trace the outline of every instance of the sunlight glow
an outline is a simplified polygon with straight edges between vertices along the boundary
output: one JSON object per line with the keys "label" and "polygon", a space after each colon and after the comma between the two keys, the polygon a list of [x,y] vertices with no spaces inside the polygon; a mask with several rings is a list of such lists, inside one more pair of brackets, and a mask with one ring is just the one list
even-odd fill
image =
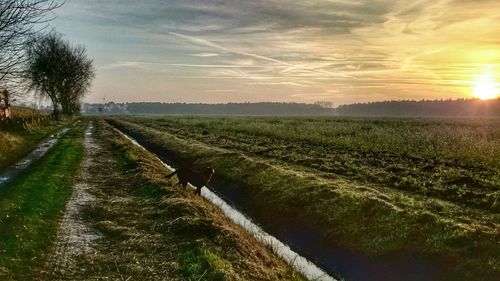
{"label": "sunlight glow", "polygon": [[482,100],[492,99],[497,98],[500,92],[499,87],[499,83],[496,83],[491,74],[487,73],[482,75],[474,82],[474,86],[473,91],[474,96]]}

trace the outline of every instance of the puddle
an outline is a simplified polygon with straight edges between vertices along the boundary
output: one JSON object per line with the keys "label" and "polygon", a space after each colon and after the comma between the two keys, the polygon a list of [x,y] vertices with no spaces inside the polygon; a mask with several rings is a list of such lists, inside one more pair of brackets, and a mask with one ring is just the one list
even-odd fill
{"label": "puddle", "polygon": [[[327,281],[334,281],[338,280],[334,278],[306,258],[298,254],[287,245],[266,232],[247,217],[231,206],[218,196],[207,188],[203,188],[201,194],[201,195],[219,207],[224,213],[228,217],[234,222],[241,226],[255,237],[260,242],[272,248],[274,252],[295,268],[299,272],[310,280]],[[135,145],[145,150],[147,150],[133,138],[130,137],[114,127],[114,129],[119,133],[130,141]],[[159,161],[170,170],[174,171],[175,169],[163,161],[153,153],[158,160]],[[192,185],[188,185],[192,188],[195,189]]]}
{"label": "puddle", "polygon": [[27,160],[22,160],[14,165],[18,169],[25,169],[32,161],[32,159],[25,159]]}
{"label": "puddle", "polygon": [[22,172],[34,162],[44,156],[58,141],[61,136],[65,134],[70,129],[64,128],[56,134],[51,136],[40,143],[32,152],[22,159],[13,165],[9,167],[2,172],[0,172],[0,188],[6,183]]}
{"label": "puddle", "polygon": [[92,129],[95,128],[91,125],[89,125],[89,126],[86,132],[85,131],[85,136],[92,136],[93,132],[92,134]]}

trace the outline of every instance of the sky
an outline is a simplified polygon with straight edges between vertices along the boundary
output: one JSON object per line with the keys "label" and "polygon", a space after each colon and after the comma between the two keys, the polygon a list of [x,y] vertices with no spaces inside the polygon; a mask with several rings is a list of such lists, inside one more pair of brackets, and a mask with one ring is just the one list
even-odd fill
{"label": "sky", "polygon": [[154,101],[165,102],[200,102],[207,103],[281,101],[310,103],[318,101],[329,101],[336,105],[384,100],[457,98],[477,96],[482,89],[498,90],[500,78],[500,0],[411,0],[406,1],[384,0],[176,0],[67,0],[63,6],[55,11],[57,18],[51,22],[52,27],[73,43],[85,45],[89,55],[94,61],[96,76],[91,90],[86,98],[87,102],[115,101],[120,102]]}

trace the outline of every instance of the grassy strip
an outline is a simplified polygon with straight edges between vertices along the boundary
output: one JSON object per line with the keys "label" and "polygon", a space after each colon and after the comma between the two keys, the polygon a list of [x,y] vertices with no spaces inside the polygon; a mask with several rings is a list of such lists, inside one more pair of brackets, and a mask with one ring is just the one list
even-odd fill
{"label": "grassy strip", "polygon": [[[80,123],[59,140],[58,144],[44,157],[39,162],[35,163],[15,179],[0,190],[0,276],[2,280],[29,280],[34,274],[33,270],[40,265],[46,252],[49,248],[56,232],[59,219],[64,211],[65,205],[71,194],[73,177],[77,170],[83,154],[82,140],[84,125]],[[45,127],[44,132],[48,133],[49,129]]]}
{"label": "grassy strip", "polygon": [[[311,175],[298,175],[293,171],[284,170],[260,161],[256,161],[237,153],[209,147],[199,143],[179,139],[172,135],[149,129],[127,122],[116,120],[110,121],[137,138],[144,140],[148,147],[172,159],[178,163],[196,161],[203,163],[213,163],[217,168],[217,179],[240,184],[238,192],[246,196],[247,208],[253,212],[252,216],[270,228],[280,220],[295,217],[299,222],[304,221],[312,222],[314,226],[321,230],[327,240],[334,241],[344,247],[374,258],[382,258],[386,256],[422,256],[432,261],[448,265],[450,278],[459,276],[461,280],[495,280],[500,275],[500,247],[498,243],[498,232],[484,233],[475,229],[461,227],[459,223],[445,219],[438,215],[421,208],[408,208],[402,210],[391,203],[391,199],[384,195],[373,196],[368,191],[344,184],[340,181],[334,182],[326,182]],[[411,201],[411,197],[398,199]]]}
{"label": "grassy strip", "polygon": [[[93,262],[94,267],[100,267],[99,276],[106,276],[106,264],[111,264],[117,255],[121,262],[116,266],[123,277],[140,276],[141,280],[158,280],[151,276],[155,272],[162,272],[162,277],[171,280],[304,280],[300,275],[245,231],[231,222],[213,205],[204,199],[194,195],[190,189],[185,191],[172,187],[173,180],[165,180],[166,169],[147,152],[133,145],[108,127],[99,124],[97,133],[105,152],[100,154],[100,159],[115,159],[117,166],[111,160],[106,160],[107,166],[117,174],[107,173],[104,168],[99,168],[108,175],[101,188],[105,196],[97,195],[98,198],[108,198],[89,210],[89,216],[97,220],[96,225],[108,240],[110,258],[104,256],[101,261]],[[141,264],[148,264],[148,269],[143,268]]]}
{"label": "grassy strip", "polygon": [[28,130],[14,123],[5,128],[0,129],[0,171],[15,163],[34,149],[37,145],[37,144],[50,135],[56,132],[69,123],[67,119],[66,121],[57,122],[53,121],[46,123],[39,126],[35,126]]}

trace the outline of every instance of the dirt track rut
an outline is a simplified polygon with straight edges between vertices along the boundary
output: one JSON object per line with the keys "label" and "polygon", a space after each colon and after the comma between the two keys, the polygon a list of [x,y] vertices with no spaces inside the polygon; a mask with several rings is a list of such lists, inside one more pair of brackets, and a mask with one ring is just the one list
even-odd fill
{"label": "dirt track rut", "polygon": [[94,241],[99,238],[98,234],[91,229],[86,223],[82,214],[82,208],[87,205],[92,204],[96,199],[93,195],[88,192],[94,187],[88,183],[87,179],[91,176],[90,169],[93,159],[99,151],[100,147],[94,141],[92,136],[93,124],[90,123],[85,133],[84,144],[86,155],[81,165],[81,168],[71,197],[67,204],[64,216],[60,224],[55,243],[48,259],[45,273],[55,279],[70,280],[74,280],[73,274],[79,271],[75,262],[78,256],[84,254],[91,254],[96,251],[93,247]]}

